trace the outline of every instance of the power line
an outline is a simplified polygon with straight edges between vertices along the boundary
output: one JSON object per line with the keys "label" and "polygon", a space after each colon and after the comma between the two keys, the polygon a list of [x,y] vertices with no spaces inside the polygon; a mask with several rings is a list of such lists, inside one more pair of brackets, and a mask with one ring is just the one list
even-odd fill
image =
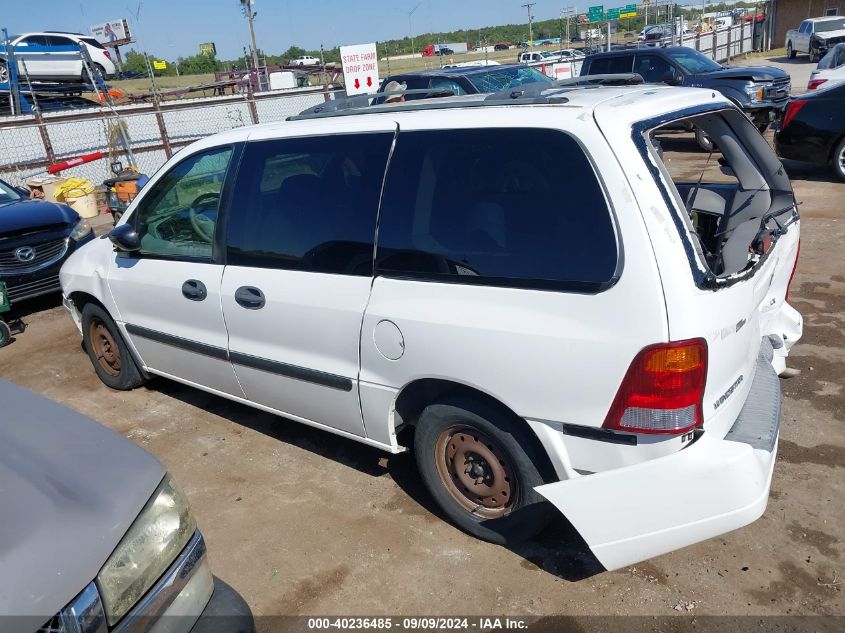
{"label": "power line", "polygon": [[531,9],[537,2],[529,2],[520,6],[527,9],[528,17],[529,37],[529,41],[533,46],[533,29],[532,25],[533,19]]}

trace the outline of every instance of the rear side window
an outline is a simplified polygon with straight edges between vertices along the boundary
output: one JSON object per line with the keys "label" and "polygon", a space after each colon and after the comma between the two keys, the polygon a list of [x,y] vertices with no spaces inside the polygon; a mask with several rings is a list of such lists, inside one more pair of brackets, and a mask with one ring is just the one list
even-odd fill
{"label": "rear side window", "polygon": [[355,135],[341,135],[296,139],[284,139],[249,143],[244,151],[233,196],[227,234],[227,263],[233,265],[288,269],[341,274],[371,275],[373,246],[377,210],[392,133]]}
{"label": "rear side window", "polygon": [[607,74],[630,73],[632,66],[632,56],[625,56],[623,57],[608,57],[593,59],[590,66],[589,74]]}
{"label": "rear side window", "polygon": [[569,134],[543,129],[474,129],[401,133],[390,165],[379,225],[377,270],[380,274],[473,284],[596,290],[613,279],[617,265],[617,242],[608,206],[592,166],[579,144]]}
{"label": "rear side window", "polygon": [[642,76],[645,83],[661,83],[666,79],[666,75],[672,73],[673,69],[671,64],[664,58],[657,55],[647,54],[638,54],[635,59],[634,72]]}

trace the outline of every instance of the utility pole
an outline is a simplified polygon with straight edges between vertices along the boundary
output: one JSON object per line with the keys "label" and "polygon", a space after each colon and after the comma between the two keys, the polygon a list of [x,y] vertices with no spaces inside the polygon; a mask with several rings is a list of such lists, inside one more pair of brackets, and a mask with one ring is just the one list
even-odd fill
{"label": "utility pole", "polygon": [[529,42],[533,47],[533,28],[532,24],[533,20],[532,13],[532,8],[537,2],[529,2],[520,6],[527,9],[528,16],[529,38]]}
{"label": "utility pole", "polygon": [[247,18],[250,32],[253,65],[256,75],[259,90],[263,88],[263,79],[259,72],[259,63],[258,52],[254,27],[254,21],[255,13],[252,7],[254,0],[240,0],[244,14]]}

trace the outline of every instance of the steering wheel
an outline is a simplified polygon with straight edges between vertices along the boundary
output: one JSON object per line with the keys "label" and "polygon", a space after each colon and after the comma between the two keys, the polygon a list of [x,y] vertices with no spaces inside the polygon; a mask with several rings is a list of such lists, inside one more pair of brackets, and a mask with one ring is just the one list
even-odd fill
{"label": "steering wheel", "polygon": [[212,243],[213,239],[215,222],[209,218],[197,212],[196,209],[202,207],[204,203],[213,201],[216,202],[219,198],[219,193],[211,192],[200,194],[192,203],[188,211],[191,224],[194,230],[203,242]]}

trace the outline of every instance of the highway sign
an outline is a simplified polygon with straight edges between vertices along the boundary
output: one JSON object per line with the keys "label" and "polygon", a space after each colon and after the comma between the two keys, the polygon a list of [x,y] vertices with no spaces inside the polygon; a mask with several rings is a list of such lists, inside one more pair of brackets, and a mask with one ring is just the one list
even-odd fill
{"label": "highway sign", "polygon": [[629,4],[624,7],[620,8],[620,12],[619,14],[620,18],[635,18],[637,15],[637,4]]}
{"label": "highway sign", "polygon": [[600,21],[604,21],[604,8],[602,4],[597,6],[589,7],[588,10],[588,18],[590,22]]}
{"label": "highway sign", "polygon": [[620,15],[620,9],[618,8],[612,8],[607,10],[607,20],[618,20]]}
{"label": "highway sign", "polygon": [[339,47],[343,69],[346,94],[350,96],[360,94],[378,92],[379,82],[378,60],[375,43]]}

